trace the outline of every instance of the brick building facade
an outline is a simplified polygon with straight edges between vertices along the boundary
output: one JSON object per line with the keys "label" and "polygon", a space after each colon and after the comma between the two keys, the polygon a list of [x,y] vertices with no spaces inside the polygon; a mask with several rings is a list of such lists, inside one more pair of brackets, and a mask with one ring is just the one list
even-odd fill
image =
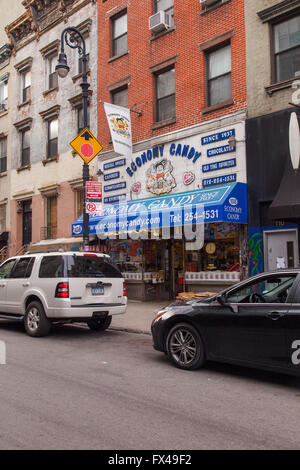
{"label": "brick building facade", "polygon": [[[98,2],[98,137],[104,148],[98,160],[104,191],[103,197],[104,205],[126,199],[128,203],[134,200],[157,196],[156,202],[166,204],[164,196],[196,193],[221,184],[226,192],[236,183],[246,186],[245,126],[246,112],[246,72],[244,2],[240,0],[227,0],[180,2],[169,0],[159,0],[146,2],[107,0]],[[176,228],[168,240],[113,241],[107,248],[129,282],[129,296],[145,299],[156,297],[171,298],[181,289],[206,289],[209,283],[218,289],[239,279],[242,260],[240,256],[244,225],[225,222],[220,216],[205,224],[205,242],[203,248],[187,252],[184,236],[174,232],[183,228]],[[124,158],[114,152],[103,105],[104,101],[127,107],[131,110],[131,120],[133,147],[132,158]]]}

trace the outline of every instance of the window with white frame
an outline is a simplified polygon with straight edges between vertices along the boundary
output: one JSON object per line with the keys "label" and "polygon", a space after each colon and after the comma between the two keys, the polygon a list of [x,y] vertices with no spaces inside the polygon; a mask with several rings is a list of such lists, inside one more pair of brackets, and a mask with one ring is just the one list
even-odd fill
{"label": "window with white frame", "polygon": [[8,85],[7,81],[0,81],[0,111],[2,111],[7,110],[8,92]]}
{"label": "window with white frame", "polygon": [[21,160],[21,166],[25,166],[30,164],[30,130],[26,129],[28,130],[24,130],[21,134],[22,145]]}
{"label": "window with white frame", "polygon": [[47,158],[49,159],[54,157],[57,156],[58,152],[58,119],[53,119],[48,122],[48,145]]}
{"label": "window with white frame", "polygon": [[[86,52],[86,56],[87,60],[86,67],[87,71],[89,68],[89,63],[90,53],[89,55],[90,47],[90,41],[89,37],[87,37],[85,38]],[[78,73],[81,74],[83,73],[83,61],[82,56],[79,56],[78,63]]]}
{"label": "window with white frame", "polygon": [[154,13],[158,13],[157,12],[162,10],[169,14],[171,17],[173,23],[174,11],[174,0],[154,0]]}
{"label": "window with white frame", "polygon": [[58,85],[58,76],[56,70],[55,72],[55,68],[57,64],[57,55],[52,55],[47,58],[47,74],[48,88],[49,90],[57,87]]}
{"label": "window with white frame", "polygon": [[5,137],[0,139],[0,173],[3,173],[7,171],[7,138]]}
{"label": "window with white frame", "polygon": [[24,103],[30,100],[31,94],[31,72],[32,71],[28,70],[21,73],[21,102]]}
{"label": "window with white frame", "polygon": [[212,106],[226,101],[232,99],[231,67],[231,48],[230,43],[215,50],[207,52],[206,72],[207,80],[207,105]]}
{"label": "window with white frame", "polygon": [[275,79],[276,82],[284,81],[295,77],[295,72],[300,71],[300,15],[289,19],[273,25],[274,41],[274,57]]}
{"label": "window with white frame", "polygon": [[111,52],[112,57],[120,55],[127,52],[127,10],[125,10],[112,17],[111,22],[112,45],[111,46],[112,51]]}

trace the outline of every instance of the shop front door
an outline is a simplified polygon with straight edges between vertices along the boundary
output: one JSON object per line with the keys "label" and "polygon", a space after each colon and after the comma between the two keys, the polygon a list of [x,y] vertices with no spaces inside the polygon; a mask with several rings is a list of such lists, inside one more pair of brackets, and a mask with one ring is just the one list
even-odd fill
{"label": "shop front door", "polygon": [[271,271],[279,269],[291,268],[295,268],[299,266],[298,251],[298,233],[297,229],[287,229],[289,230],[284,230],[264,231],[264,249],[265,267],[265,271]]}

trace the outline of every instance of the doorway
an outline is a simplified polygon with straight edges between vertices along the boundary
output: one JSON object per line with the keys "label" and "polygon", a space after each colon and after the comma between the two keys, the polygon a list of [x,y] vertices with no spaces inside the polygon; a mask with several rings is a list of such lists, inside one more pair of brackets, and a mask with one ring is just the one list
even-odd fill
{"label": "doorway", "polygon": [[284,229],[282,230],[264,231],[264,265],[265,271],[270,271],[279,269],[296,268],[299,266],[298,239],[298,229]]}
{"label": "doorway", "polygon": [[22,226],[22,245],[27,245],[31,243],[32,239],[32,202],[31,200],[27,200],[22,202],[22,211],[23,215]]}

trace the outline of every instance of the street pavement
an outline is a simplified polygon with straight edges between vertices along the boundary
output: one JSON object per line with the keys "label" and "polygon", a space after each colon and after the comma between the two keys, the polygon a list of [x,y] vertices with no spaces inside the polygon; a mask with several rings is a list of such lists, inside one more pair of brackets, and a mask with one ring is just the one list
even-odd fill
{"label": "street pavement", "polygon": [[151,324],[154,317],[157,312],[163,308],[171,303],[171,301],[167,301],[145,302],[128,300],[128,304],[126,314],[122,315],[115,315],[112,320],[111,327],[115,329],[119,329],[132,332],[141,332],[151,334]]}
{"label": "street pavement", "polygon": [[205,369],[192,372],[181,371],[170,364],[166,356],[153,350],[151,336],[127,332],[112,328],[104,332],[93,332],[83,325],[72,325],[55,327],[50,336],[43,338],[29,338],[18,324],[0,320],[0,340],[5,341],[7,348],[7,365],[0,365],[0,401],[1,405],[0,436],[0,449],[108,449],[112,450],[139,449],[300,449],[300,380],[292,377],[226,365],[208,364]]}

